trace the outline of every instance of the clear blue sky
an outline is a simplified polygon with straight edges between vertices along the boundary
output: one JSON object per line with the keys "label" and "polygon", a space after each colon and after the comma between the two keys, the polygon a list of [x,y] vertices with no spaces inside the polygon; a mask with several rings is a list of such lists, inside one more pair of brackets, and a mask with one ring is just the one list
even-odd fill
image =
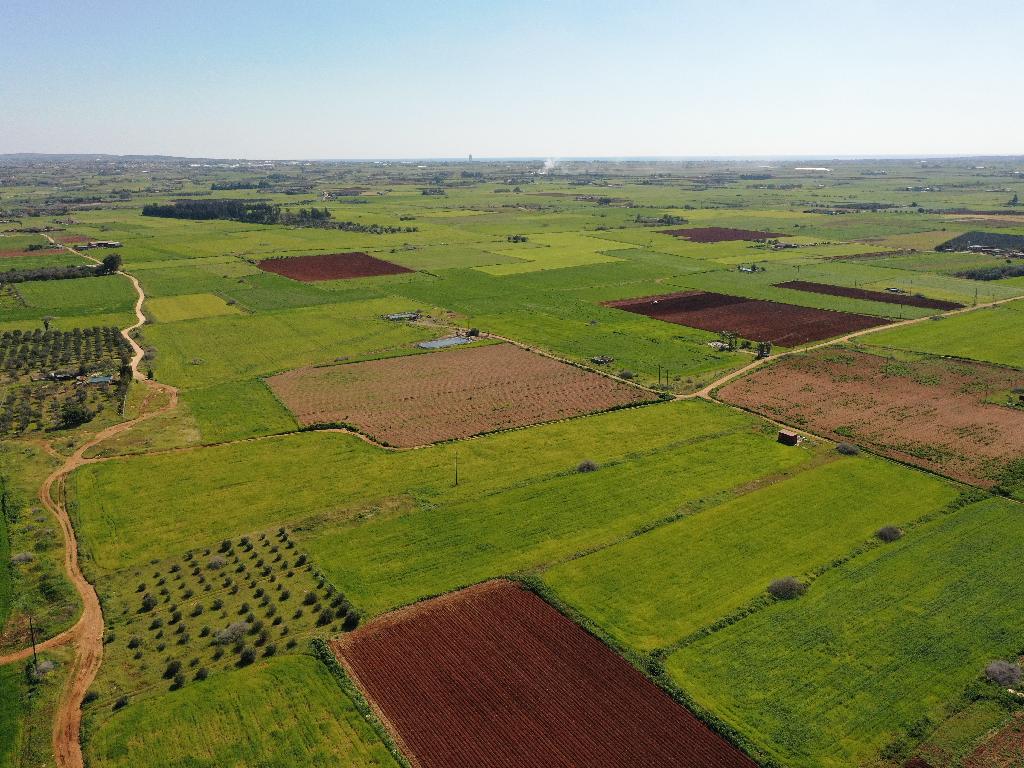
{"label": "clear blue sky", "polygon": [[506,157],[1024,153],[1023,1],[1019,0],[766,0],[507,2],[379,2],[195,1],[6,0],[0,13],[0,151],[145,153],[254,158]]}

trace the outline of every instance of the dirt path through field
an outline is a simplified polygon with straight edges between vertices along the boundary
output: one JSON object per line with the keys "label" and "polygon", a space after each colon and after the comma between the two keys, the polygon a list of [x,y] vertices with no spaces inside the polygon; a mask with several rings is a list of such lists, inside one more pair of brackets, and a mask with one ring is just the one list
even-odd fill
{"label": "dirt path through field", "polygon": [[[137,295],[134,310],[136,322],[120,331],[134,351],[130,364],[133,378],[149,388],[150,392],[144,400],[138,416],[102,430],[81,446],[44,480],[38,491],[39,500],[56,518],[62,530],[65,543],[64,565],[67,576],[82,599],[83,611],[76,624],[64,632],[36,645],[38,651],[74,643],[75,655],[71,671],[54,719],[53,750],[58,768],[83,768],[83,760],[80,743],[81,707],[83,699],[95,677],[102,659],[104,626],[101,607],[94,587],[81,572],[78,555],[78,541],[67,508],[64,491],[65,479],[77,468],[92,461],[83,457],[87,451],[106,440],[130,429],[140,422],[171,410],[177,406],[178,391],[173,387],[148,380],[138,372],[145,351],[130,335],[147,321],[142,311],[145,295],[139,281],[133,276],[124,272],[117,272],[132,283]],[[167,394],[167,402],[157,410],[145,411],[151,395],[155,390]],[[32,647],[0,657],[0,665],[26,659],[32,655]],[[60,246],[97,264],[99,261],[68,246]],[[47,235],[51,243],[57,244]]]}

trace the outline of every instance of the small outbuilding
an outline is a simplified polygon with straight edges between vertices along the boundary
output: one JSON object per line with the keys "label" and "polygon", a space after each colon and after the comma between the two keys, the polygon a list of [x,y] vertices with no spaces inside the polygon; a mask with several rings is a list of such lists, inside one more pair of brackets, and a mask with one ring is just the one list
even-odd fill
{"label": "small outbuilding", "polygon": [[778,437],[777,441],[782,444],[790,446],[796,446],[800,444],[803,439],[801,435],[794,431],[782,429],[778,433]]}

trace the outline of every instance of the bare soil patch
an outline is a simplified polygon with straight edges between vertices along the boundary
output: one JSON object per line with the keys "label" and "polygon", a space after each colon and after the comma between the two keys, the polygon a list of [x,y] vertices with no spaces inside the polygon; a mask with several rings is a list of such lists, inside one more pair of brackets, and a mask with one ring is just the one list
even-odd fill
{"label": "bare soil patch", "polygon": [[91,238],[83,235],[71,234],[65,234],[63,235],[58,235],[54,237],[55,241],[62,244],[69,245],[85,243],[91,242]]}
{"label": "bare soil patch", "polygon": [[342,365],[297,369],[266,379],[273,391],[302,424],[349,424],[384,444],[407,447],[566,418],[656,399],[638,388],[508,344],[497,344]]}
{"label": "bare soil patch", "polygon": [[821,348],[805,354],[787,356],[721,388],[720,399],[839,441],[853,442],[890,457],[976,485],[992,487],[1009,464],[1024,455],[1024,411],[983,402],[987,394],[1024,385],[1024,373],[996,366],[935,358],[905,361],[839,348]]}
{"label": "bare soil patch", "polygon": [[786,233],[717,227],[701,227],[699,228],[685,228],[661,230],[661,233],[687,239],[693,242],[704,243],[714,243],[728,241],[753,241],[792,236]]}
{"label": "bare soil patch", "polygon": [[690,768],[753,768],[755,763],[724,740],[601,643],[535,595],[507,581],[493,581],[422,603],[386,616],[332,642],[334,650],[417,768],[521,768],[686,766]]}
{"label": "bare soil patch", "polygon": [[20,249],[15,250],[0,250],[0,258],[12,258],[30,256],[42,256],[57,255],[65,252],[60,249],[42,249],[31,251]]}
{"label": "bare soil patch", "polygon": [[961,309],[964,305],[954,302],[911,295],[901,294],[805,281],[795,280],[774,284],[776,287],[821,294],[869,300],[884,303],[943,310]]}
{"label": "bare soil patch", "polygon": [[414,271],[397,264],[373,257],[363,252],[343,253],[305,256],[261,260],[257,265],[261,270],[274,273],[297,281],[308,282],[399,274]]}
{"label": "bare soil patch", "polygon": [[673,323],[715,332],[728,331],[750,340],[767,341],[784,346],[794,346],[845,334],[889,323],[885,318],[798,306],[771,301],[700,291],[687,291],[669,294],[608,302],[603,305]]}

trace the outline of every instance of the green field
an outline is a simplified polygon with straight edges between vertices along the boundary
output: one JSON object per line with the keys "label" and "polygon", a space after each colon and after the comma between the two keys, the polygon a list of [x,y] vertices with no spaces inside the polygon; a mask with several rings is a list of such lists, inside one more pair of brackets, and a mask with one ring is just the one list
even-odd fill
{"label": "green field", "polygon": [[945,704],[977,679],[988,660],[1014,657],[1019,652],[1024,623],[1015,601],[1024,584],[1018,561],[1018,543],[1024,532],[1024,516],[1018,504],[994,499],[967,507],[908,534],[902,541],[880,548],[820,577],[802,599],[777,604],[680,650],[667,660],[670,674],[698,703],[735,727],[787,766],[845,766],[864,762],[928,718],[934,722],[943,716]]}
{"label": "green field", "polygon": [[362,768],[398,765],[326,667],[308,656],[281,658],[213,678],[179,691],[126,706],[91,736],[86,752],[90,765],[97,768],[147,766],[170,768],[192,768],[248,765],[281,768],[298,765]]}
{"label": "green field", "polygon": [[1020,343],[1024,334],[1024,300],[1001,305],[931,322],[916,324],[867,336],[865,340],[869,345],[924,352],[930,354],[952,356],[1016,367],[1024,369],[1024,346]]}
{"label": "green field", "polygon": [[241,314],[236,306],[227,303],[215,294],[193,294],[147,300],[146,308],[157,322],[171,322],[224,315]]}
{"label": "green field", "polygon": [[[628,645],[645,651],[668,646],[744,606],[762,593],[773,579],[788,576],[806,577],[867,541],[881,525],[904,524],[939,509],[958,495],[953,485],[891,463],[864,457],[841,457],[836,460],[588,556],[557,566],[543,576],[562,598]],[[632,566],[643,563],[642,571]]]}
{"label": "green field", "polygon": [[153,366],[158,379],[182,388],[201,387],[267,375],[308,364],[332,362],[341,358],[362,358],[410,350],[414,342],[442,335],[424,328],[382,320],[381,315],[406,309],[408,304],[401,299],[390,298],[296,309],[244,317],[214,317],[166,325],[148,326],[144,332],[145,346],[152,346],[158,351]]}

